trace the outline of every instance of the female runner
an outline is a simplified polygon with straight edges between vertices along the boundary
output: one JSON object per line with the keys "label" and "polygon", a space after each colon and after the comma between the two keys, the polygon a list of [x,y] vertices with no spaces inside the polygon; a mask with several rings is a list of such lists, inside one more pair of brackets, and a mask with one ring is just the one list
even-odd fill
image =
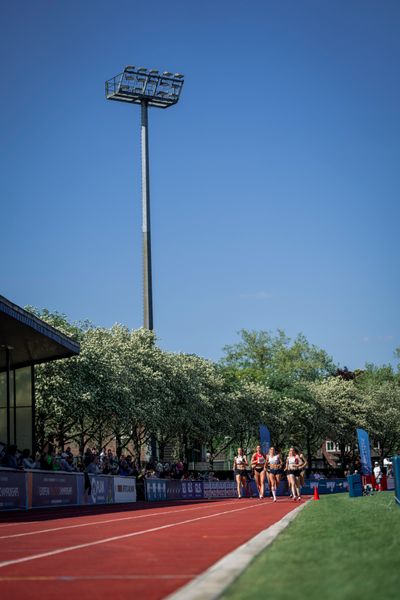
{"label": "female runner", "polygon": [[264,498],[265,469],[266,460],[265,456],[262,452],[261,445],[257,445],[256,452],[252,455],[251,462],[251,466],[254,470],[254,476],[257,487],[259,494],[259,498],[262,499]]}
{"label": "female runner", "polygon": [[280,454],[276,452],[274,447],[270,447],[267,457],[266,468],[270,490],[271,490],[274,502],[278,501],[277,500],[276,495],[276,491],[279,485],[281,475],[283,466],[282,461]]}
{"label": "female runner", "polygon": [[238,453],[236,457],[235,455],[233,466],[237,487],[238,498],[242,498],[241,488],[246,489],[247,478],[246,473],[246,468],[248,465],[247,459],[244,453],[242,448],[238,448]]}
{"label": "female runner", "polygon": [[302,463],[300,467],[300,475],[299,480],[300,486],[300,490],[301,492],[301,487],[305,487],[305,482],[306,470],[308,466],[308,463],[303,453],[299,451],[299,458],[301,459]]}
{"label": "female runner", "polygon": [[286,462],[286,469],[287,477],[289,485],[292,495],[294,501],[298,500],[299,501],[301,500],[300,493],[300,478],[301,468],[303,465],[300,456],[295,448],[291,447],[289,450],[288,456]]}

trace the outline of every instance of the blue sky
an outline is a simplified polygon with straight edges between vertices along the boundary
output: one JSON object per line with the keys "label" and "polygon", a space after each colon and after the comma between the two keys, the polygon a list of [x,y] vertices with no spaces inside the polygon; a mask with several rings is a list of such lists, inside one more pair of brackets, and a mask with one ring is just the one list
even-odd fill
{"label": "blue sky", "polygon": [[327,350],[339,364],[358,369],[367,362],[393,363],[393,350],[400,345],[399,292],[399,117],[400,3],[396,0],[255,0],[248,2],[233,0],[146,0],[2,0],[0,7],[0,54],[2,86],[0,120],[1,147],[2,249],[0,293],[20,305],[30,304],[65,313],[72,320],[88,319],[104,327],[120,321],[133,329],[142,325],[139,109],[104,100],[104,82],[129,64],[185,73],[185,83],[180,103],[171,109],[149,111],[155,329],[163,348],[219,359],[224,345],[236,341],[238,329],[284,329],[291,337],[302,331],[311,342]]}

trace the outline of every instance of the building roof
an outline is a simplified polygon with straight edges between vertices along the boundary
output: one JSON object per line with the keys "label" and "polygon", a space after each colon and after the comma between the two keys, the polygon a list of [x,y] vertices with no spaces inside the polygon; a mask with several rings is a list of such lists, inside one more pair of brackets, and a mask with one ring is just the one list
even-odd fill
{"label": "building roof", "polygon": [[11,368],[17,368],[69,357],[79,354],[80,348],[79,344],[50,325],[0,295],[0,371],[6,371],[6,356],[5,347],[10,348]]}

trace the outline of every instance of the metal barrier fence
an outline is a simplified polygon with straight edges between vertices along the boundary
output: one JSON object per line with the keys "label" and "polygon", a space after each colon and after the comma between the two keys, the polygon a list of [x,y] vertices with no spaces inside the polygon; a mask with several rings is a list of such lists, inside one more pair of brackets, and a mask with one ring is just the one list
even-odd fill
{"label": "metal barrier fence", "polygon": [[[232,481],[215,481],[211,482],[201,481],[169,480],[163,479],[151,478],[145,480],[145,499],[150,502],[171,499],[199,499],[222,498],[237,497],[236,483]],[[340,493],[347,492],[349,485],[347,479],[336,479],[324,480],[307,480],[301,490],[302,494],[307,495],[312,495],[316,486],[320,494]],[[289,492],[286,479],[280,483],[277,493],[281,497],[289,494]],[[247,493],[254,496],[258,496],[258,494],[255,482],[252,479]],[[265,484],[265,495],[268,496],[270,491],[267,482]]]}
{"label": "metal barrier fence", "polygon": [[81,473],[55,472],[34,470],[21,472],[9,469],[0,469],[0,510],[25,509],[44,507],[65,506],[74,506],[96,504],[111,504],[124,502],[136,502],[136,479],[132,477],[124,477],[105,475],[96,475],[90,474],[86,477]]}
{"label": "metal barrier fence", "polygon": [[[136,478],[106,475],[97,475],[77,473],[43,471],[35,470],[22,472],[9,469],[0,469],[0,510],[25,509],[56,506],[72,506],[102,504],[111,504],[123,502],[137,502]],[[152,479],[146,479],[144,483],[145,499],[150,502],[181,499],[186,500],[236,497],[236,483],[232,481],[203,481]],[[316,486],[320,494],[340,493],[348,491],[348,482],[344,479],[323,479],[319,480],[307,480],[301,490],[303,495],[312,495]],[[279,484],[278,495],[283,496],[289,493],[286,479]],[[248,494],[257,496],[257,489],[253,480],[248,488]],[[264,494],[269,495],[269,489],[266,482]],[[400,485],[400,472],[396,480]],[[400,499],[400,491],[395,495]],[[400,460],[397,467],[400,471]]]}

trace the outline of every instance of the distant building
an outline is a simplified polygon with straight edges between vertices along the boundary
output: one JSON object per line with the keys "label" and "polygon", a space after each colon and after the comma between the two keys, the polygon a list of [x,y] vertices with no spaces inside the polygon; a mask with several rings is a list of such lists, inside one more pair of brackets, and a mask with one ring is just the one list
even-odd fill
{"label": "distant building", "polygon": [[34,365],[79,354],[80,348],[79,344],[43,321],[0,295],[0,442],[7,445],[16,444],[20,450],[26,448],[35,451],[35,390]]}

